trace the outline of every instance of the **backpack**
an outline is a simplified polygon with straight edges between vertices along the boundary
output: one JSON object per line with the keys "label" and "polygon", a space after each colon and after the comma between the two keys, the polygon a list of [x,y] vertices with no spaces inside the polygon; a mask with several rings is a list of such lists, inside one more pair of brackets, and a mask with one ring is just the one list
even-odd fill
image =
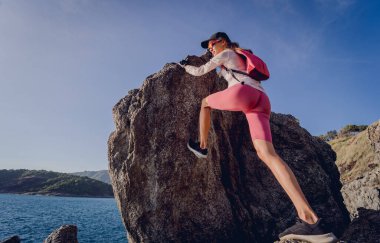
{"label": "backpack", "polygon": [[268,79],[270,75],[269,71],[264,61],[263,61],[250,50],[239,48],[235,48],[235,52],[242,58],[246,64],[246,71],[244,72],[238,70],[230,69],[225,69],[241,74],[246,75],[258,81],[262,81]]}

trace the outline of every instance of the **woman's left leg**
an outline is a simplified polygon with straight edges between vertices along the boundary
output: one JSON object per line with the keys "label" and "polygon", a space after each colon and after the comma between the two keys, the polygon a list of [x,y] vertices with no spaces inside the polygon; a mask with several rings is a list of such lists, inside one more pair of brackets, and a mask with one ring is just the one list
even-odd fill
{"label": "woman's left leg", "polygon": [[259,93],[260,98],[257,104],[244,111],[248,121],[251,137],[255,148],[260,159],[266,164],[289,197],[293,203],[297,211],[299,220],[297,220],[295,224],[279,234],[279,239],[299,239],[311,242],[335,242],[338,240],[333,233],[328,233],[320,227],[321,223],[321,219],[316,214],[311,207],[302,191],[294,174],[287,164],[286,164],[276,152],[273,146],[269,120],[271,111],[271,107],[269,99],[265,93]]}
{"label": "woman's left leg", "polygon": [[310,224],[314,224],[318,219],[318,217],[309,204],[302,191],[294,174],[287,164],[282,160],[280,156],[276,153],[272,143],[268,141],[259,139],[255,139],[253,143],[259,157],[268,167],[287,194],[293,203],[297,211],[299,217],[303,220]]}
{"label": "woman's left leg", "polygon": [[260,98],[258,103],[253,107],[251,109],[244,112],[248,121],[251,137],[255,148],[260,159],[266,164],[289,197],[294,205],[300,218],[309,223],[315,223],[318,219],[316,213],[312,210],[301,189],[294,174],[287,164],[282,160],[280,156],[276,153],[272,143],[272,137],[270,127],[270,121],[271,105],[268,96],[264,93],[260,93]]}
{"label": "woman's left leg", "polygon": [[321,226],[321,219],[316,214],[310,206],[301,189],[294,174],[287,164],[277,155],[271,142],[259,139],[254,139],[254,146],[261,160],[268,166],[275,177],[290,198],[296,208],[299,217],[301,221],[296,220],[296,223],[279,234],[279,239],[298,239],[310,242],[320,242],[333,243],[338,241],[335,235],[331,232],[325,231]]}

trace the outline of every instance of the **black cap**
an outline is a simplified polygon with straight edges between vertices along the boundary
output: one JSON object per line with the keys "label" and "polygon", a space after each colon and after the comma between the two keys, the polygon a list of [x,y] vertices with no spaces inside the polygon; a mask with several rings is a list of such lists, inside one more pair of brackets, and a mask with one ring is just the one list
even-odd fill
{"label": "black cap", "polygon": [[227,34],[223,32],[218,32],[211,35],[211,36],[208,40],[202,41],[201,44],[202,48],[208,48],[208,42],[211,40],[215,40],[220,38],[224,38],[228,43],[232,43],[231,42]]}

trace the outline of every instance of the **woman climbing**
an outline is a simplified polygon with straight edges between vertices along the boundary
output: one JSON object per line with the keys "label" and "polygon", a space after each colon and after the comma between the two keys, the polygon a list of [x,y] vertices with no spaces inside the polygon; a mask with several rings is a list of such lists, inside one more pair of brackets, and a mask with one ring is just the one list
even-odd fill
{"label": "woman climbing", "polygon": [[231,70],[245,71],[246,65],[244,61],[234,50],[239,45],[230,41],[226,33],[222,32],[217,32],[208,39],[202,42],[201,46],[207,49],[212,53],[213,57],[210,61],[199,67],[189,65],[185,59],[179,63],[190,74],[196,76],[200,76],[205,74],[217,67],[221,67],[221,74],[228,83],[228,88],[224,90],[210,95],[202,100],[199,118],[199,142],[190,140],[187,146],[198,158],[206,158],[208,153],[207,146],[208,133],[210,128],[210,115],[211,109],[234,111],[242,111],[246,116],[249,126],[250,133],[254,147],[257,152],[258,156],[269,168],[275,177],[292,201],[297,211],[298,216],[294,225],[279,234],[279,239],[297,239],[320,243],[325,242],[336,242],[337,240],[334,234],[324,232],[320,225],[322,220],[313,210],[306,199],[292,171],[276,152],[273,146],[269,120],[271,111],[271,105],[268,97],[260,82],[248,76]]}

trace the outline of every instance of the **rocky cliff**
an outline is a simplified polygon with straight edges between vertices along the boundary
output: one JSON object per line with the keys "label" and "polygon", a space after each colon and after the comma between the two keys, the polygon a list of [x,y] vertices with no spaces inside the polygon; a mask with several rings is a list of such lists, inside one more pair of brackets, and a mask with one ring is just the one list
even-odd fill
{"label": "rocky cliff", "polygon": [[380,148],[378,148],[378,152],[376,152],[376,144],[380,144],[380,142],[376,142],[375,134],[380,133],[379,124],[380,122],[378,121],[369,126],[364,130],[355,135],[348,135],[336,138],[328,142],[336,153],[337,157],[336,164],[340,173],[340,178],[342,183],[345,184],[354,181],[360,177],[364,174],[373,170],[380,167],[379,160],[376,156],[380,153]]}
{"label": "rocky cliff", "polygon": [[[108,143],[109,171],[115,196],[130,242],[274,242],[277,238],[277,234],[292,224],[296,215],[295,209],[284,191],[264,163],[257,157],[249,133],[248,125],[242,113],[212,110],[212,123],[209,140],[209,155],[207,159],[198,159],[185,147],[189,137],[196,138],[198,133],[198,116],[201,99],[212,93],[226,88],[226,83],[213,72],[200,77],[194,77],[184,72],[182,68],[174,64],[166,64],[163,69],[147,78],[140,89],[131,90],[128,95],[119,101],[112,110],[116,128],[110,136]],[[340,189],[339,172],[334,162],[336,157],[330,146],[318,138],[310,135],[293,116],[271,113],[271,126],[274,146],[279,154],[288,164],[295,174],[307,198],[318,215],[326,219],[326,225],[339,237],[349,222],[349,215],[344,205]],[[196,57],[189,57],[192,65],[200,65],[208,61],[208,56]]]}
{"label": "rocky cliff", "polygon": [[367,129],[354,136],[336,139],[329,142],[337,155],[336,163],[341,173],[341,181],[343,185],[341,192],[344,198],[344,202],[350,213],[351,219],[352,219],[358,216],[357,209],[361,207],[367,209],[380,210],[380,120],[368,126]]}

